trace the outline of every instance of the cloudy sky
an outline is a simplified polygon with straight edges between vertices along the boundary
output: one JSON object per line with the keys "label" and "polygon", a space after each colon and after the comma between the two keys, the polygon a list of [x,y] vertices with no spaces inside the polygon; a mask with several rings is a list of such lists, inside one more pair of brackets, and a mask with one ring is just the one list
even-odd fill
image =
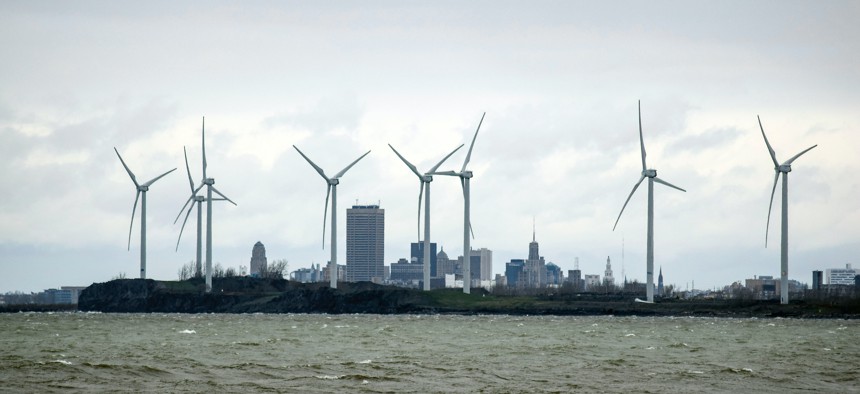
{"label": "cloudy sky", "polygon": [[[139,179],[148,180],[173,167],[180,169],[154,184],[148,195],[148,273],[155,279],[175,279],[178,267],[194,258],[193,220],[175,252],[179,226],[172,223],[189,193],[182,148],[187,145],[193,178],[200,179],[200,118],[206,117],[208,170],[219,189],[239,204],[214,206],[214,261],[226,266],[248,265],[254,242],[264,242],[269,260],[288,259],[291,270],[327,261],[329,251],[321,249],[325,183],[291,147],[295,144],[331,174],[367,150],[373,151],[345,175],[339,188],[339,261],[345,261],[345,209],[353,203],[380,203],[386,214],[386,265],[407,256],[416,236],[418,180],[390,150],[389,142],[421,169],[427,169],[456,146],[469,141],[483,112],[487,113],[471,159],[473,246],[492,249],[495,274],[512,258],[526,258],[534,216],[541,254],[567,271],[577,258],[584,273],[601,273],[609,255],[617,277],[645,280],[646,187],[637,191],[614,233],[611,228],[640,171],[636,101],[640,99],[648,165],[663,179],[686,189],[687,193],[655,185],[655,264],[663,269],[667,283],[708,289],[757,275],[779,275],[779,193],[768,248],[763,247],[773,168],[755,118],[759,115],[780,161],[814,144],[820,145],[795,162],[789,186],[790,277],[809,283],[812,270],[860,264],[860,24],[860,4],[850,1],[488,2],[47,2],[3,1],[0,10],[0,292],[103,282],[122,273],[135,278],[139,267],[139,216],[135,221],[130,252],[126,245],[135,189],[112,149],[116,147]],[[462,195],[456,178],[439,177],[432,183],[433,238],[453,257],[462,253]],[[463,148],[442,169],[459,168],[465,157]]]}

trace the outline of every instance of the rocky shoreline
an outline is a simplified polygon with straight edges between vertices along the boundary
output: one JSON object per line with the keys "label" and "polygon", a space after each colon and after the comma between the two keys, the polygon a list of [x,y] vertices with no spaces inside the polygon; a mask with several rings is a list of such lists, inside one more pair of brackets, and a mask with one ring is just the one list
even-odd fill
{"label": "rocky shoreline", "polygon": [[789,305],[780,305],[777,301],[733,300],[662,300],[656,304],[636,303],[633,295],[580,293],[525,296],[496,295],[477,289],[467,296],[457,289],[441,289],[428,292],[366,282],[340,283],[338,289],[330,289],[326,283],[300,283],[279,279],[262,279],[243,277],[213,278],[213,291],[207,294],[203,290],[203,281],[199,278],[183,281],[163,281],[135,279],[125,279],[93,284],[83,291],[79,299],[78,310],[118,313],[318,313],[341,314],[363,313],[376,314],[472,314],[551,315],[679,316],[827,318],[860,318],[860,299],[845,299],[813,302],[801,300],[794,301]]}

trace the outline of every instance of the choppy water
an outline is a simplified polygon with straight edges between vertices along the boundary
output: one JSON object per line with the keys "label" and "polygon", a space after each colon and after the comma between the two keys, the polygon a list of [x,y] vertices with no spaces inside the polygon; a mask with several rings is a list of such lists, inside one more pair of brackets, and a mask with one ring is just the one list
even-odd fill
{"label": "choppy water", "polygon": [[857,392],[860,385],[859,321],[827,320],[599,317],[307,315],[225,315],[38,313],[0,314],[0,391],[22,392],[66,391],[253,392],[511,392],[540,391],[563,392],[776,392],[794,391]]}

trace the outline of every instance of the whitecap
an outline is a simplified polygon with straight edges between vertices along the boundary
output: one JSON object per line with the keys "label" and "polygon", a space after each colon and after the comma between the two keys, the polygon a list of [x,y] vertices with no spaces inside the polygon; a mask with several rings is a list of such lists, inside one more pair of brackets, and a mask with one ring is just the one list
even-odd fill
{"label": "whitecap", "polygon": [[362,384],[368,384],[369,382],[368,380],[364,380],[363,379]]}
{"label": "whitecap", "polygon": [[359,360],[358,364],[369,364],[373,361],[369,359],[366,360],[360,361]]}
{"label": "whitecap", "polygon": [[749,372],[749,373],[753,373],[753,370],[750,368],[742,368],[742,371]]}
{"label": "whitecap", "polygon": [[195,330],[191,330],[185,329],[186,330],[179,331],[179,333],[186,334],[196,334],[196,332]]}
{"label": "whitecap", "polygon": [[647,350],[654,350],[655,348],[656,347],[650,346],[645,349]]}
{"label": "whitecap", "polygon": [[72,365],[72,363],[68,361],[60,359],[56,359],[58,360],[54,360],[51,362],[58,363],[66,365]]}
{"label": "whitecap", "polygon": [[702,371],[692,370],[687,371],[688,373],[693,374],[704,374],[704,372]]}
{"label": "whitecap", "polygon": [[333,375],[335,376],[329,375],[319,375],[315,376],[317,379],[330,380],[336,380],[341,378],[346,375]]}
{"label": "whitecap", "polygon": [[633,333],[628,333],[630,334],[626,334],[625,337],[633,337],[637,336]]}

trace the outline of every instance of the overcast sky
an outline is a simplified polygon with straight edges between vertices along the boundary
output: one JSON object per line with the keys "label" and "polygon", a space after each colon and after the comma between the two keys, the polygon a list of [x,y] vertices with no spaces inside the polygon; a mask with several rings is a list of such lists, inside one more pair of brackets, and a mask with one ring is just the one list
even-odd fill
{"label": "overcast sky", "polygon": [[[172,223],[189,193],[182,148],[187,146],[194,181],[201,177],[200,123],[206,117],[208,170],[219,189],[239,205],[214,205],[214,261],[226,266],[248,266],[254,242],[264,242],[269,260],[288,259],[291,270],[328,261],[329,251],[321,249],[325,182],[290,146],[297,145],[328,173],[335,173],[367,150],[373,151],[344,176],[339,187],[339,261],[345,261],[345,208],[355,203],[380,203],[386,214],[385,265],[409,255],[409,242],[415,242],[419,181],[386,145],[390,143],[423,171],[461,143],[468,144],[483,112],[487,113],[471,158],[473,247],[492,249],[494,274],[504,272],[505,261],[527,257],[534,216],[541,255],[568,271],[577,257],[584,273],[602,274],[609,255],[616,275],[644,281],[647,187],[638,189],[614,233],[611,227],[641,171],[636,102],[640,99],[648,164],[663,179],[686,189],[687,194],[655,184],[655,264],[670,285],[711,288],[758,275],[779,276],[779,191],[775,200],[768,249],[763,246],[774,169],[758,128],[758,114],[781,162],[815,143],[819,146],[794,162],[789,185],[790,278],[810,283],[811,270],[860,265],[860,23],[860,5],[855,1],[499,2],[53,2],[3,1],[0,8],[0,292],[105,282],[121,273],[137,278],[139,266],[139,216],[135,220],[130,252],[126,245],[135,189],[112,149],[116,147],[141,181],[173,168],[180,168],[153,185],[148,195],[148,274],[155,279],[176,279],[179,266],[195,258],[193,215],[176,253],[179,226]],[[432,183],[432,238],[452,257],[462,254],[462,196],[457,178],[439,177]],[[443,170],[461,167],[465,148],[443,165]]]}

